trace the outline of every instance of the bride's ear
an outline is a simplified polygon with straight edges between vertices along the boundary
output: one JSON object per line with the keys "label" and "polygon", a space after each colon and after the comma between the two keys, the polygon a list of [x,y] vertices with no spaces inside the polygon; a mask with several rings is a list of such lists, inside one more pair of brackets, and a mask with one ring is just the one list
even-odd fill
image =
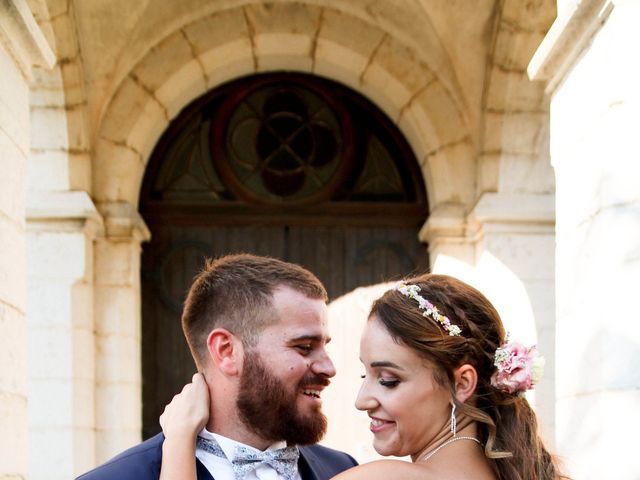
{"label": "bride's ear", "polygon": [[461,403],[463,403],[473,395],[477,385],[478,377],[476,369],[471,364],[463,364],[454,371],[454,387],[456,399]]}
{"label": "bride's ear", "polygon": [[230,376],[236,376],[240,373],[244,356],[242,342],[234,334],[223,328],[217,328],[210,332],[207,339],[207,348],[210,360],[217,369],[225,375]]}

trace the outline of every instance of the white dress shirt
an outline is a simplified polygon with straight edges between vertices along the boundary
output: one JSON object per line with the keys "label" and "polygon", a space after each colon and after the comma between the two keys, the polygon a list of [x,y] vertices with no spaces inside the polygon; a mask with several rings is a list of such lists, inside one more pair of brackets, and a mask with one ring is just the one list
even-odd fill
{"label": "white dress shirt", "polygon": [[[214,439],[219,445],[225,454],[227,458],[223,458],[198,448],[196,450],[196,456],[216,480],[235,480],[233,469],[231,463],[234,457],[235,450],[237,445],[243,446],[250,450],[259,452],[260,450],[228,438],[221,435],[210,432],[205,427],[198,435],[204,438]],[[245,476],[243,480],[284,480],[271,465],[261,463],[257,465],[257,468],[248,472]],[[286,442],[280,441],[269,446],[266,450],[274,450],[286,447]],[[298,471],[296,475],[296,480],[302,480]]]}

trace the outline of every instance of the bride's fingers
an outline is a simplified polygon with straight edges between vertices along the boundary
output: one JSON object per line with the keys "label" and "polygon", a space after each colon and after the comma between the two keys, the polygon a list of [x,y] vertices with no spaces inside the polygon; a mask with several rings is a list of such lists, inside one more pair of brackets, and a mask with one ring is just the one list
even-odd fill
{"label": "bride's fingers", "polygon": [[170,403],[166,406],[159,420],[160,424],[165,436],[182,435],[194,436],[206,425],[209,415],[209,400],[208,389],[204,377],[200,374],[195,374],[192,378],[192,383],[188,383],[182,388],[181,392],[174,396]]}

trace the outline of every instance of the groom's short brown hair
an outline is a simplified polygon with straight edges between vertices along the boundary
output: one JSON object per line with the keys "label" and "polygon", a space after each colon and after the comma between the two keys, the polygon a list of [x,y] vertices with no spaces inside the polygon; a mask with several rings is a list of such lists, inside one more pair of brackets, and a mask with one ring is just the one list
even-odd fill
{"label": "groom's short brown hair", "polygon": [[207,338],[212,329],[222,327],[239,336],[246,345],[254,344],[260,331],[267,325],[275,323],[278,319],[272,306],[273,291],[279,286],[286,286],[305,294],[308,298],[327,300],[327,294],[325,288],[315,275],[301,266],[274,258],[247,254],[234,254],[207,261],[203,269],[196,277],[187,295],[182,316],[182,327],[196,364],[201,368],[207,355]]}

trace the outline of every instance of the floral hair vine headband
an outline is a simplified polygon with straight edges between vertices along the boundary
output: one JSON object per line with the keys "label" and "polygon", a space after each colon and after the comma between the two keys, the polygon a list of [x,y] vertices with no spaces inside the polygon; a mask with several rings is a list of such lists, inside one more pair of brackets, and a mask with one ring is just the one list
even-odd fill
{"label": "floral hair vine headband", "polygon": [[497,349],[494,358],[494,364],[497,369],[491,377],[491,385],[495,388],[503,392],[511,394],[521,394],[535,386],[542,376],[545,361],[538,351],[536,346],[527,347],[520,343],[516,342],[509,342],[508,337],[506,343]]}
{"label": "floral hair vine headband", "polygon": [[422,289],[417,285],[408,285],[404,283],[400,283],[396,286],[396,290],[405,296],[418,302],[418,308],[425,311],[421,314],[425,317],[430,318],[440,325],[451,336],[460,336],[461,332],[460,327],[451,323],[448,317],[442,315],[434,305],[418,293]]}

